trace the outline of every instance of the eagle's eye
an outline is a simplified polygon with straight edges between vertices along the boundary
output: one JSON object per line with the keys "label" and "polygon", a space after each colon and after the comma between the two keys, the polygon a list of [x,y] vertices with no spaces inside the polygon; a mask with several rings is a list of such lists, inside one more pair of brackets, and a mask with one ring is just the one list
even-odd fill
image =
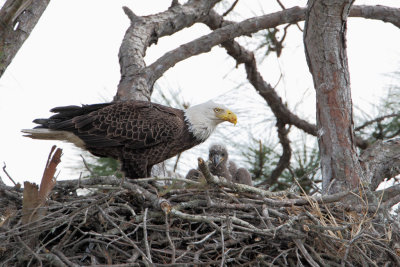
{"label": "eagle's eye", "polygon": [[218,113],[222,111],[221,110],[220,108],[214,108],[214,112]]}

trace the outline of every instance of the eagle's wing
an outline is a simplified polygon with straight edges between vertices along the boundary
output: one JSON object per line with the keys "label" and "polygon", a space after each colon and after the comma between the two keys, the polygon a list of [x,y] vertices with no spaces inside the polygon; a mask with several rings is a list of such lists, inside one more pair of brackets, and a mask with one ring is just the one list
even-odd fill
{"label": "eagle's wing", "polygon": [[179,116],[179,110],[152,103],[142,102],[123,102],[107,106],[98,110],[85,114],[74,117],[68,120],[60,121],[48,127],[55,130],[63,130],[70,131],[83,140],[87,148],[103,148],[119,146],[124,146],[135,149],[147,148],[165,142],[173,140],[176,135],[178,135],[184,126],[183,116]]}

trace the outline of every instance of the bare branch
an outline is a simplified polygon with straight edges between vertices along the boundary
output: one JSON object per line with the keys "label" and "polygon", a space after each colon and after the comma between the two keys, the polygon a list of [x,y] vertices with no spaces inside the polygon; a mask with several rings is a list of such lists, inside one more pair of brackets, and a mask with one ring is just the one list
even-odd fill
{"label": "bare branch", "polygon": [[145,243],[146,253],[147,257],[151,263],[153,263],[150,251],[150,247],[148,242],[147,225],[147,218],[148,208],[146,208],[144,213],[143,224],[144,241]]}
{"label": "bare branch", "polygon": [[204,17],[209,11],[219,0],[202,0],[200,1],[192,0],[183,5],[173,5],[166,11],[153,15],[142,17],[138,17],[129,9],[124,6],[124,11],[128,16],[131,21],[131,25],[126,32],[121,45],[119,53],[119,57],[121,76],[117,94],[114,99],[116,101],[121,101],[133,99],[142,100],[149,100],[153,89],[153,83],[148,82],[150,74],[146,68],[144,57],[148,47],[157,42],[158,38],[163,36],[170,35],[186,27],[189,27]]}
{"label": "bare branch", "polygon": [[253,33],[266,28],[272,28],[285,23],[291,23],[295,20],[299,20],[304,13],[302,8],[294,7],[293,8],[285,10],[286,13],[278,12],[258,17],[248,19],[241,22],[240,23],[230,24],[218,29],[207,35],[205,35],[181,46],[167,53],[147,68],[151,70],[152,76],[148,78],[151,85],[166,71],[177,63],[192,56],[207,52],[211,50],[211,48],[228,40],[233,39],[239,36],[246,35]]}
{"label": "bare branch", "polygon": [[276,125],[277,127],[279,141],[282,147],[283,152],[275,168],[271,173],[270,177],[270,181],[269,181],[271,185],[277,182],[278,179],[284,170],[290,165],[290,161],[292,152],[290,144],[290,141],[288,137],[289,131],[289,129],[286,129],[285,124],[281,123],[279,119],[279,117]]}
{"label": "bare branch", "polygon": [[222,16],[224,17],[228,15],[235,7],[239,1],[240,0],[235,0],[233,4],[231,5],[229,9],[224,12]]}
{"label": "bare branch", "polygon": [[[167,70],[179,62],[192,56],[207,52],[211,50],[211,48],[226,41],[231,40],[239,36],[251,34],[263,29],[271,28],[288,23],[294,23],[305,19],[305,8],[294,7],[282,11],[248,19],[238,23],[225,23],[223,27],[215,30],[215,31],[183,45],[167,53],[147,68],[146,72],[151,76],[146,76],[151,87],[157,79]],[[396,12],[396,8],[386,8],[385,10]],[[354,7],[357,11],[364,8],[365,6]],[[381,17],[375,16],[378,20]],[[222,23],[222,18],[218,20]],[[211,12],[215,18],[216,15]],[[373,17],[372,14],[369,18]]]}
{"label": "bare branch", "polygon": [[112,220],[109,217],[104,211],[101,207],[97,206],[97,207],[99,211],[107,221],[117,229],[118,229],[124,238],[125,242],[126,241],[134,247],[141,255],[146,261],[151,262],[151,259],[147,258],[146,254],[133,242],[119,226]]}
{"label": "bare branch", "polygon": [[388,118],[396,117],[400,116],[400,114],[394,113],[392,114],[390,114],[378,117],[372,120],[370,120],[357,127],[355,127],[354,131],[359,131],[372,124],[376,122],[380,122]]}
{"label": "bare branch", "polygon": [[17,184],[8,173],[6,170],[6,164],[7,163],[3,162],[3,168],[2,166],[3,171],[6,175],[11,181],[14,185],[15,186],[17,186]]}
{"label": "bare branch", "polygon": [[166,234],[168,241],[172,250],[171,264],[175,264],[176,262],[176,249],[174,244],[170,236],[170,228],[169,224],[168,215],[169,214],[165,213],[164,212],[165,216]]}
{"label": "bare branch", "polygon": [[311,266],[316,267],[321,266],[315,262],[304,246],[304,245],[300,239],[294,239],[294,241],[296,245],[300,250],[307,261]]}
{"label": "bare branch", "polygon": [[134,13],[132,10],[125,6],[123,8],[124,12],[128,17],[131,21],[131,23],[135,23],[137,21],[141,19],[140,17],[135,14]]}
{"label": "bare branch", "polygon": [[383,141],[377,141],[370,147],[362,153],[360,157],[364,171],[364,175],[366,180],[370,185],[372,190],[376,189],[379,184],[386,178],[392,178],[400,173],[400,138]]}
{"label": "bare branch", "polygon": [[400,9],[398,8],[389,7],[380,5],[373,6],[361,5],[356,5],[351,8],[349,17],[360,17],[368,19],[381,20],[381,21],[390,23],[399,28],[400,28]]}

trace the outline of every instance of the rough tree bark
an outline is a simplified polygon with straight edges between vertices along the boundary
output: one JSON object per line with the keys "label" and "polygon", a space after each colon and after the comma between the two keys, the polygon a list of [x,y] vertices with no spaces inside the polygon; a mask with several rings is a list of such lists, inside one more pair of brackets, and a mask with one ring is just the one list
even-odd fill
{"label": "rough tree bark", "polygon": [[323,191],[333,193],[351,189],[357,187],[363,176],[355,145],[351,92],[346,47],[346,29],[347,19],[353,1],[345,0],[313,0],[308,2],[308,8],[304,33],[304,40],[307,62],[312,75],[316,92],[317,112],[317,134],[321,158],[321,165],[323,181]]}
{"label": "rough tree bark", "polygon": [[7,0],[4,4],[0,11],[0,78],[23,44],[30,34],[51,0]]}
{"label": "rough tree bark", "polygon": [[394,177],[399,174],[400,168],[400,139],[398,138],[382,141],[378,141],[371,146],[362,153],[360,157],[361,162],[364,172],[364,180],[367,181],[373,191],[378,187],[380,182],[386,177]]}

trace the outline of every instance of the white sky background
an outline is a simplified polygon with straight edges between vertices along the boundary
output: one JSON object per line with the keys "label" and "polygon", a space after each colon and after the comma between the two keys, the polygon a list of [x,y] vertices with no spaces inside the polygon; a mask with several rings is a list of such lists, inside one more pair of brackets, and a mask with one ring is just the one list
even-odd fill
{"label": "white sky background", "polygon": [[[20,129],[33,127],[32,119],[51,116],[48,110],[56,106],[97,103],[111,100],[115,93],[120,77],[118,59],[118,51],[129,22],[121,7],[127,5],[138,15],[147,15],[166,10],[171,1],[109,0],[60,0],[51,2],[34,30],[0,80],[0,165],[7,164],[7,170],[14,179],[21,183],[25,181],[39,182],[52,144],[64,148],[63,162],[59,166],[61,179],[78,178],[79,174],[68,168],[80,161],[79,152],[69,144],[32,140],[21,136]],[[220,131],[207,142],[185,154],[179,171],[184,175],[187,168],[196,167],[196,158],[200,156],[207,157],[206,152],[210,143],[220,139],[224,135],[229,149],[237,160],[243,160],[235,150],[246,145],[250,137],[248,128],[255,137],[276,138],[275,128],[265,131],[266,127],[260,127],[260,122],[272,117],[269,109],[264,107],[264,102],[247,81],[243,65],[235,70],[235,63],[222,48],[216,47],[209,53],[200,55],[181,62],[167,72],[157,83],[162,90],[180,90],[183,99],[193,105],[212,99],[226,104],[239,114],[237,127],[226,124],[219,126]],[[347,39],[353,101],[356,114],[359,108],[365,112],[376,112],[372,107],[385,92],[388,85],[396,81],[386,75],[399,70],[399,56],[400,30],[388,23],[362,19],[349,19]],[[288,102],[290,109],[300,116],[315,121],[314,90],[303,52],[302,33],[293,25],[285,41],[282,57],[278,58],[272,52],[259,67],[265,80],[273,85],[277,83],[282,72],[283,76],[278,85],[277,90],[282,98]],[[160,56],[183,43],[190,41],[209,32],[208,28],[203,25],[197,25],[171,36],[161,38],[157,45],[153,45],[147,50],[146,63],[150,64]],[[251,16],[265,14],[280,10],[275,1],[243,0],[238,5],[230,18],[239,21]],[[377,4],[400,7],[400,1],[356,1],[355,4]],[[238,38],[241,43],[251,42],[253,48],[256,44],[247,38]],[[6,184],[12,184],[1,170],[0,175]],[[307,1],[296,1],[297,5],[304,6]],[[301,137],[292,136],[296,141]],[[0,0],[1,6],[5,0]]]}

